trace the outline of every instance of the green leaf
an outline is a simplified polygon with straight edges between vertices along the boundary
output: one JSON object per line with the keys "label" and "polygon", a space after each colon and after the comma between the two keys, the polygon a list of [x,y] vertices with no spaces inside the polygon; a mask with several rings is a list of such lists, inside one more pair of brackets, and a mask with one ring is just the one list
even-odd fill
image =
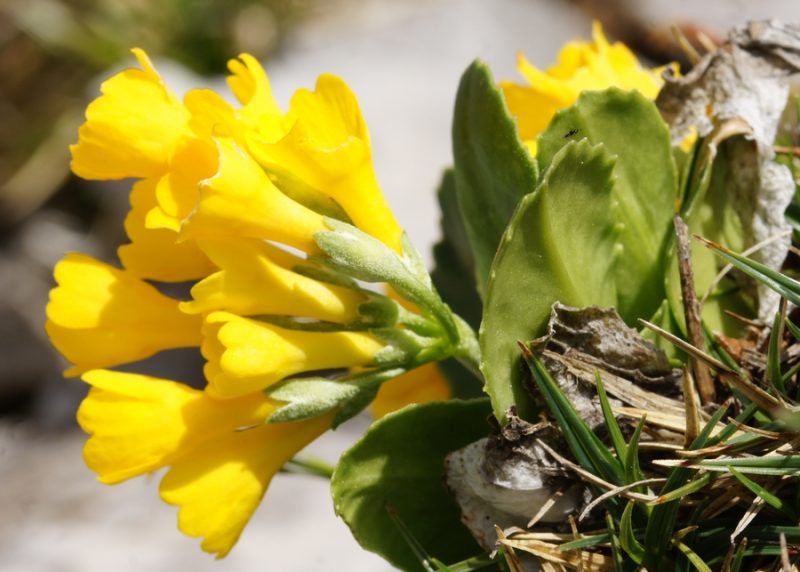
{"label": "green leaf", "polygon": [[518,341],[532,339],[543,334],[554,301],[580,308],[591,304],[611,307],[617,301],[613,269],[615,259],[613,222],[610,218],[613,161],[602,146],[593,147],[586,141],[569,143],[557,154],[537,190],[524,198],[508,226],[492,267],[480,335],[482,358],[481,368],[496,417],[503,422],[508,408],[515,404],[522,418],[532,419],[534,409],[520,381]]}
{"label": "green leaf", "polygon": [[400,535],[385,509],[387,503],[392,506],[426,553],[444,562],[456,562],[477,554],[480,549],[460,520],[460,511],[443,484],[443,459],[449,453],[485,436],[488,429],[486,418],[492,412],[486,399],[466,401],[454,400],[409,406],[374,423],[364,436],[341,457],[332,480],[332,490],[335,510],[345,521],[362,547],[379,554],[394,565],[405,570],[423,570],[414,554]]}
{"label": "green leaf", "polygon": [[[672,220],[677,192],[677,173],[668,128],[653,102],[637,92],[613,88],[600,92],[583,92],[574,106],[558,112],[538,141],[537,161],[542,172],[555,158],[568,141],[564,135],[577,129],[576,138],[587,138],[591,144],[602,143],[607,151],[616,158],[612,196],[612,218],[617,225],[618,240],[621,245],[621,263],[615,269],[618,300],[617,307],[621,317],[633,326],[636,319],[650,317],[657,309],[664,297],[665,254],[671,239]],[[576,206],[572,216],[576,218],[581,213]]]}
{"label": "green leaf", "polygon": [[362,396],[372,398],[380,383],[404,373],[403,369],[394,369],[357,375],[350,378],[337,380],[318,377],[289,379],[268,388],[265,392],[270,398],[287,403],[273,412],[267,419],[267,423],[284,423],[319,416]]}
{"label": "green leaf", "polygon": [[475,262],[458,202],[453,171],[447,170],[444,175],[438,193],[438,198],[441,214],[442,239],[433,248],[435,267],[431,275],[434,284],[445,303],[475,329],[479,327],[482,310],[482,302],[477,290],[475,279]]}
{"label": "green leaf", "polygon": [[453,151],[458,199],[474,256],[478,289],[481,294],[486,292],[491,264],[505,229],[520,199],[534,190],[538,177],[536,165],[518,136],[515,120],[509,113],[501,91],[495,83],[488,67],[477,59],[463,74],[457,93],[453,123]]}

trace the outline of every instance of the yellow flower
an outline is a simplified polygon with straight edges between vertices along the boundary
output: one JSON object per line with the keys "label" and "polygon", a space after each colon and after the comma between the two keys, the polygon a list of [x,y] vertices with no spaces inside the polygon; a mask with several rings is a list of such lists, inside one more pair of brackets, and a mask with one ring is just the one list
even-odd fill
{"label": "yellow flower", "polygon": [[131,243],[123,245],[117,251],[119,258],[126,270],[139,277],[167,282],[178,282],[202,278],[212,273],[216,268],[194,242],[177,242],[177,231],[164,228],[148,228],[146,221],[149,213],[157,209],[155,193],[157,179],[144,179],[134,185],[130,196],[131,210],[125,220],[124,226]]}
{"label": "yellow flower", "polygon": [[208,313],[219,309],[245,316],[271,314],[310,318],[347,324],[358,319],[358,306],[367,299],[364,295],[353,290],[323,283],[292,271],[293,267],[305,263],[302,259],[267,243],[255,240],[240,240],[203,242],[200,247],[221,270],[198,282],[191,290],[193,301],[181,303],[181,309],[188,313]]}
{"label": "yellow flower", "polygon": [[152,286],[125,272],[87,256],[73,253],[68,255],[56,265],[54,272],[58,286],[51,291],[45,328],[52,343],[74,366],[67,371],[67,375],[76,375],[90,369],[107,367],[140,360],[166,349],[200,346],[201,317],[185,314],[178,309],[179,302],[160,293]]}
{"label": "yellow flower", "polygon": [[201,188],[195,209],[183,225],[180,235],[184,239],[208,239],[244,236],[278,241],[311,253],[319,251],[313,240],[314,233],[328,230],[321,216],[284,195],[270,180],[264,171],[247,152],[230,139],[221,139],[217,141],[219,153],[219,169],[215,176],[201,183]]}
{"label": "yellow flower", "polygon": [[[330,427],[333,414],[288,424],[266,424],[266,419],[282,405],[267,398],[263,389],[290,376],[327,369],[372,369],[385,343],[360,328],[359,306],[369,298],[359,287],[348,288],[313,279],[294,270],[301,265],[320,272],[320,264],[301,255],[322,256],[313,235],[329,230],[325,215],[351,222],[400,252],[401,230],[381,194],[374,174],[368,132],[354,96],[340,78],[321,76],[315,91],[298,90],[286,114],[275,103],[266,73],[254,58],[245,54],[230,62],[228,83],[239,104],[233,106],[211,90],[191,90],[181,101],[169,90],[142,50],[133,50],[141,68],[124,70],[102,84],[102,95],[90,105],[76,145],[71,146],[73,171],[81,177],[97,179],[134,178],[125,230],[131,242],[118,248],[123,271],[83,255],[70,254],[55,267],[57,286],[51,293],[46,330],[53,344],[73,365],[68,374],[82,373],[91,390],[77,414],[82,428],[91,434],[84,452],[86,463],[109,485],[168,466],[160,488],[163,501],[180,506],[178,527],[188,535],[204,537],[202,548],[221,557],[231,549],[264,493],[273,474],[300,449]],[[195,346],[207,360],[204,371],[208,384],[203,392],[169,380],[101,369],[144,359],[160,351]],[[191,300],[181,302],[163,294],[145,280],[168,282],[192,281]],[[270,315],[292,320],[312,331],[283,328],[253,318]],[[282,245],[296,249],[300,255],[289,253]]]}
{"label": "yellow flower", "polygon": [[556,112],[575,103],[580,93],[589,90],[601,90],[613,87],[629,90],[636,89],[649,98],[655,98],[663,84],[662,75],[665,68],[647,69],[642,67],[633,53],[622,43],[609,44],[598,21],[593,23],[593,42],[573,42],[566,45],[560,52],[557,64],[545,71],[539,70],[528,62],[521,53],[518,57],[518,69],[529,85],[524,86],[509,82],[500,82],[509,110],[517,119],[519,134],[532,153],[536,152],[536,138],[547,126]]}
{"label": "yellow flower", "polygon": [[133,52],[142,69],[127,69],[104,82],[101,87],[102,96],[90,104],[86,112],[87,121],[80,127],[78,144],[70,147],[72,154],[72,169],[78,176],[89,179],[120,179],[130,177],[151,177],[164,172],[177,144],[187,133],[190,114],[170,90],[166,87],[147,56],[142,50],[134,48]]}
{"label": "yellow flower", "polygon": [[293,96],[289,111],[282,123],[288,127],[283,137],[276,128],[273,120],[261,123],[249,140],[250,150],[256,159],[269,170],[291,179],[299,179],[306,185],[335,200],[340,204],[356,226],[379,239],[399,252],[402,231],[380,192],[371,161],[371,148],[368,132],[355,97],[343,81],[333,75],[322,75],[318,80],[315,91],[299,90]]}
{"label": "yellow flower", "polygon": [[213,312],[207,316],[203,331],[204,336],[202,352],[207,361],[204,372],[209,384],[208,391],[218,397],[235,397],[261,390],[278,381],[292,375],[309,371],[370,365],[383,344],[372,336],[359,332],[314,332],[284,329],[273,325],[244,318],[225,312]]}
{"label": "yellow flower", "polygon": [[203,537],[202,548],[222,558],[230,551],[261,500],[272,477],[291,457],[330,427],[331,415],[294,423],[265,425],[264,421],[276,408],[276,404],[258,393],[232,400],[218,401],[206,393],[175,382],[140,375],[102,370],[86,372],[82,378],[93,387],[77,413],[82,429],[91,435],[84,449],[84,460],[102,482],[112,484],[165,467],[170,467],[160,483],[160,494],[165,502],[179,506],[179,528],[189,536]]}
{"label": "yellow flower", "polygon": [[371,413],[377,419],[411,404],[419,404],[439,400],[446,400],[452,398],[452,390],[450,385],[442,375],[436,363],[429,363],[390,380],[382,384],[375,399],[370,406]]}

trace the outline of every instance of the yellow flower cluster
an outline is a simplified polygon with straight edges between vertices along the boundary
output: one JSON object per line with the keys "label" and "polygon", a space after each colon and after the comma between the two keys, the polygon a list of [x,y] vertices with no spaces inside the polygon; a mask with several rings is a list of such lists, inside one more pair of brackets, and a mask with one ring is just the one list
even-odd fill
{"label": "yellow flower cluster", "polygon": [[570,42],[563,47],[559,54],[557,64],[543,71],[530,64],[522,53],[518,55],[518,69],[529,85],[521,85],[507,81],[501,83],[509,110],[516,117],[520,136],[528,147],[532,155],[536,155],[536,138],[549,124],[556,112],[574,104],[581,92],[616,87],[626,90],[637,90],[647,97],[654,100],[663,84],[662,74],[665,68],[646,69],[642,67],[633,53],[622,43],[609,43],[599,22],[593,22],[593,42]]}
{"label": "yellow flower cluster", "polygon": [[[320,254],[313,235],[328,230],[324,216],[347,221],[401,253],[401,230],[380,192],[373,169],[368,133],[354,95],[339,77],[321,75],[314,91],[298,89],[285,113],[275,103],[265,71],[247,54],[231,62],[228,83],[239,104],[233,106],[212,90],[196,89],[179,99],[166,85],[142,50],[133,50],[141,68],[124,70],[102,84],[102,95],[89,105],[77,144],[71,147],[73,172],[87,179],[134,179],[125,227],[130,243],[119,248],[122,269],[80,254],[68,254],[55,268],[56,287],[51,293],[46,326],[51,341],[72,365],[67,374],[80,375],[92,388],[77,414],[79,423],[90,436],[85,449],[85,461],[104,483],[114,483],[168,466],[159,490],[164,501],[179,506],[179,526],[187,535],[203,537],[202,548],[222,558],[233,547],[276,471],[297,452],[331,426],[331,414],[290,423],[264,424],[281,403],[267,398],[264,389],[290,376],[320,369],[369,367],[385,344],[365,330],[312,331],[282,327],[259,317],[280,316],[345,325],[357,321],[365,292],[312,278],[297,266],[320,270],[304,255]],[[179,382],[105,369],[141,360],[169,348],[198,347],[205,359],[206,388],[201,391]],[[149,282],[193,282],[190,300],[178,300],[163,293]]]}

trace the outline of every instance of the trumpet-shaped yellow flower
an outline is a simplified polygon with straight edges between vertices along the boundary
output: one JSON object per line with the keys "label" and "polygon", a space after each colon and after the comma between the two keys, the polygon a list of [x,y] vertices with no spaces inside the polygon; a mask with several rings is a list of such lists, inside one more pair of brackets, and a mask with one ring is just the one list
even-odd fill
{"label": "trumpet-shaped yellow flower", "polygon": [[[322,321],[324,330],[342,323],[358,328],[359,306],[368,299],[364,292],[311,279],[294,270],[299,264],[317,265],[271,243],[281,243],[310,255],[322,255],[314,236],[329,229],[324,216],[347,220],[401,252],[401,230],[381,194],[374,174],[368,133],[354,96],[340,79],[322,75],[314,91],[298,90],[286,114],[275,103],[266,73],[254,58],[245,54],[229,63],[229,85],[239,103],[232,105],[211,90],[191,90],[181,101],[168,89],[143,51],[133,50],[141,68],[124,70],[104,83],[101,96],[90,105],[76,145],[71,146],[73,171],[81,177],[97,179],[135,178],[125,228],[130,241],[117,250],[125,271],[78,254],[70,254],[54,269],[58,286],[51,292],[46,329],[53,343],[73,365],[68,374],[82,373],[92,388],[78,412],[79,423],[91,436],[85,448],[85,462],[109,485],[168,466],[160,488],[162,499],[179,507],[179,527],[188,535],[203,537],[203,548],[222,557],[231,549],[259,502],[273,474],[302,447],[330,427],[333,414],[282,426],[264,422],[281,405],[266,398],[263,389],[285,378],[318,369],[371,368],[385,343],[365,331],[308,331],[283,328],[244,316],[278,315],[301,322]],[[203,392],[166,380],[99,369],[137,361],[166,349],[197,346],[207,361],[204,371],[208,384]],[[194,281],[191,300],[183,302],[168,297],[143,280]]]}
{"label": "trumpet-shaped yellow flower", "polygon": [[140,360],[166,349],[200,346],[201,318],[180,312],[177,301],[161,294],[155,288],[132,275],[87,256],[73,253],[68,255],[56,265],[54,272],[58,286],[51,291],[45,327],[52,343],[74,366],[67,371],[67,375],[75,375],[90,369],[107,367]]}
{"label": "trumpet-shaped yellow flower", "polygon": [[228,67],[231,73],[227,80],[228,86],[238,100],[243,106],[240,111],[240,115],[245,123],[252,126],[259,124],[264,128],[271,124],[279,127],[283,114],[273,98],[269,78],[258,61],[249,54],[241,54],[238,59],[233,59],[228,62]]}
{"label": "trumpet-shaped yellow flower", "polygon": [[276,408],[276,404],[258,393],[232,400],[218,401],[208,394],[171,381],[140,375],[102,370],[86,372],[83,379],[93,387],[77,413],[82,429],[91,435],[84,449],[85,462],[103,483],[115,483],[165,467],[171,467],[161,481],[160,491],[163,501],[179,506],[179,527],[187,535],[203,538],[202,548],[222,558],[230,551],[261,500],[272,477],[291,457],[330,427],[331,417],[326,416],[295,423],[265,425],[264,421]]}
{"label": "trumpet-shaped yellow flower", "polygon": [[73,173],[88,179],[120,179],[130,177],[144,178],[162,174],[166,169],[176,145],[187,134],[190,115],[188,111],[163,82],[143,50],[133,49],[134,55],[143,69],[127,69],[104,82],[101,87],[102,96],[90,104],[86,112],[87,121],[80,127],[78,144],[71,146]]}
{"label": "trumpet-shaped yellow flower", "polygon": [[267,169],[294,179],[302,180],[306,185],[332,198],[340,204],[356,226],[379,239],[399,252],[402,231],[380,191],[372,165],[369,135],[355,96],[340,78],[330,75],[321,75],[314,91],[298,90],[293,96],[289,111],[283,121],[286,134],[282,136],[272,116],[260,124],[249,141],[251,152]]}
{"label": "trumpet-shaped yellow flower", "polygon": [[290,199],[274,186],[262,168],[242,149],[231,139],[219,139],[217,143],[219,151],[219,171],[211,178],[202,182],[198,200],[194,210],[181,229],[181,238],[194,240],[238,237],[249,237],[278,241],[311,253],[320,251],[312,239],[315,233],[328,230],[321,215]]}
{"label": "trumpet-shaped yellow flower", "polygon": [[365,296],[353,290],[323,283],[292,271],[292,267],[303,264],[303,260],[262,241],[241,239],[233,241],[214,241],[201,243],[201,248],[221,270],[209,276],[195,285],[191,291],[193,301],[181,303],[181,309],[188,313],[207,313],[217,310],[223,310],[245,316],[272,314],[311,318],[340,323],[348,323],[358,319],[358,305],[366,300]]}
{"label": "trumpet-shaped yellow flower", "polygon": [[647,69],[642,67],[635,56],[624,44],[608,42],[598,21],[593,26],[593,42],[575,42],[567,44],[560,52],[557,64],[545,71],[540,70],[528,62],[521,53],[518,57],[518,69],[529,85],[524,86],[509,82],[500,82],[509,110],[517,119],[519,134],[534,155],[536,150],[536,138],[547,126],[556,112],[575,103],[580,93],[589,90],[601,90],[613,87],[629,90],[636,89],[648,98],[655,98],[663,84],[662,75],[665,68]]}
{"label": "trumpet-shaped yellow flower", "polygon": [[157,209],[155,194],[157,179],[144,179],[134,185],[130,196],[131,210],[125,220],[125,231],[132,243],[122,245],[118,250],[118,255],[123,266],[138,277],[167,282],[178,282],[206,277],[217,269],[194,242],[177,242],[177,231],[163,228],[147,228],[146,221],[148,214]]}
{"label": "trumpet-shaped yellow flower", "polygon": [[428,363],[390,380],[382,384],[375,399],[370,405],[370,410],[373,416],[377,419],[411,404],[419,404],[439,400],[446,400],[452,398],[452,390],[450,385],[442,375],[436,363]]}
{"label": "trumpet-shaped yellow flower", "polygon": [[359,332],[314,332],[285,329],[225,312],[215,312],[208,315],[203,330],[204,338],[202,346],[202,352],[207,361],[204,372],[209,384],[208,391],[214,396],[227,398],[240,396],[263,389],[287,377],[303,372],[335,368],[345,368],[370,365],[383,344],[372,336]]}

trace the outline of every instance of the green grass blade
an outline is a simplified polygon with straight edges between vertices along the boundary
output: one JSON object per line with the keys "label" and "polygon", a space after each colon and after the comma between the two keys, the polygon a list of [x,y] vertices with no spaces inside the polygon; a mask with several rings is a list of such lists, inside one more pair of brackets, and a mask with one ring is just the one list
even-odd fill
{"label": "green grass blade", "polygon": [[[645,544],[648,548],[645,565],[648,569],[657,570],[662,565],[666,552],[670,545],[679,506],[679,502],[676,500],[655,506],[649,518],[645,534]],[[711,417],[689,448],[691,450],[699,449],[706,446],[713,429],[728,410],[727,406],[719,408]],[[668,473],[667,481],[660,491],[660,495],[664,495],[684,485],[691,477],[692,471],[686,468],[676,467]]]}
{"label": "green grass blade", "polygon": [[785,323],[786,326],[797,341],[800,341],[800,327],[793,323],[790,319],[786,318]]}
{"label": "green grass blade", "polygon": [[624,440],[621,430],[612,410],[599,371],[595,371],[595,375],[596,385],[603,415],[610,438],[619,460],[622,461],[627,457],[627,446]]}
{"label": "green grass blade", "polygon": [[399,516],[394,508],[390,505],[386,503],[385,510],[400,534],[403,538],[418,560],[421,566],[428,572],[436,572],[436,569],[432,567],[430,557],[427,553],[422,545]]}
{"label": "green grass blade", "polygon": [[520,344],[524,358],[538,387],[578,463],[585,469],[611,483],[618,485],[623,484],[624,474],[621,462],[612,455],[602,442],[579,415],[569,400],[558,386],[540,360],[524,345]]}
{"label": "green grass blade", "polygon": [[[708,444],[710,446],[726,442],[737,431],[738,427],[736,423],[728,423],[717,435],[709,439]],[[759,409],[755,403],[748,403],[736,418],[736,422],[743,424],[747,423]]]}
{"label": "green grass blade", "polygon": [[626,484],[644,480],[644,476],[639,465],[638,447],[641,434],[646,421],[646,416],[642,416],[631,438],[630,442],[627,446],[627,452],[624,459],[625,481]]}
{"label": "green grass blade", "polygon": [[607,529],[609,533],[609,538],[612,551],[612,557],[615,572],[624,572],[624,557],[619,537],[616,532],[613,519],[610,513],[606,512],[606,519]]}
{"label": "green grass blade", "polygon": [[629,501],[624,510],[620,522],[620,543],[623,549],[636,564],[642,565],[644,561],[646,552],[644,546],[636,538],[633,531],[632,520],[632,512],[635,505],[635,501]]}
{"label": "green grass blade", "polygon": [[436,566],[439,572],[471,572],[484,569],[497,564],[497,560],[492,558],[489,554],[482,554],[454,564],[446,565],[436,558],[431,558],[432,564]]}
{"label": "green grass blade", "polygon": [[680,541],[672,540],[673,543],[678,549],[699,572],[711,572],[711,568],[703,560],[703,559],[688,546]]}
{"label": "green grass blade", "polygon": [[678,488],[658,497],[657,499],[651,502],[655,505],[663,504],[671,501],[680,499],[705,487],[711,480],[711,474],[706,473]]}
{"label": "green grass blade", "polygon": [[754,494],[760,497],[769,505],[785,514],[792,520],[797,521],[797,517],[796,513],[791,507],[787,505],[778,497],[759,484],[755,482],[731,466],[728,467],[729,472],[735,476],[738,481]]}
{"label": "green grass blade", "polygon": [[735,552],[731,566],[731,572],[738,572],[741,570],[741,566],[744,559],[746,548],[747,550],[747,538],[744,538],[739,545]]}
{"label": "green grass blade", "polygon": [[559,551],[565,551],[583,549],[602,544],[611,542],[610,534],[601,534],[588,536],[559,545]]}
{"label": "green grass blade", "polygon": [[785,313],[785,301],[782,299],[781,307],[776,314],[773,323],[772,329],[770,333],[767,358],[767,380],[780,395],[785,395],[786,391],[780,365],[781,358],[780,353],[780,348],[783,332],[782,324]]}
{"label": "green grass blade", "polygon": [[800,305],[800,283],[785,275],[764,265],[730,250],[718,244],[699,238],[702,242],[720,256],[743,272],[772,289],[794,304]]}
{"label": "green grass blade", "polygon": [[[696,464],[708,468],[712,468],[721,467],[726,469],[730,466],[745,473],[764,474],[773,474],[778,475],[800,473],[800,455],[774,455],[768,455],[742,458],[710,459],[697,460]],[[755,473],[752,469],[768,470],[776,472],[767,472]]]}

